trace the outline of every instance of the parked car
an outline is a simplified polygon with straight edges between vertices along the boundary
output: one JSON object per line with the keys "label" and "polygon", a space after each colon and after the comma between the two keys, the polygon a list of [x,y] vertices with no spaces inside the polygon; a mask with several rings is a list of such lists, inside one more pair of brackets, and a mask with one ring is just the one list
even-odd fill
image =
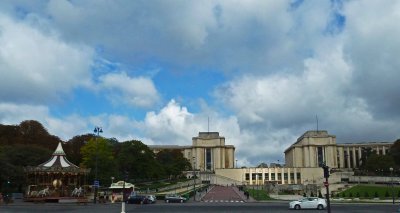
{"label": "parked car", "polygon": [[183,197],[179,195],[175,194],[167,194],[165,197],[165,202],[168,203],[173,202],[177,202],[182,203],[186,201],[186,198]]}
{"label": "parked car", "polygon": [[127,202],[129,204],[148,204],[152,202],[144,195],[132,195],[134,196],[129,196]]}
{"label": "parked car", "polygon": [[295,210],[304,209],[317,209],[321,210],[326,208],[327,206],[326,200],[321,198],[315,197],[306,197],[296,201],[291,201],[289,204],[289,209],[297,209]]}
{"label": "parked car", "polygon": [[146,195],[147,199],[151,202],[149,203],[156,203],[156,199],[155,195]]}

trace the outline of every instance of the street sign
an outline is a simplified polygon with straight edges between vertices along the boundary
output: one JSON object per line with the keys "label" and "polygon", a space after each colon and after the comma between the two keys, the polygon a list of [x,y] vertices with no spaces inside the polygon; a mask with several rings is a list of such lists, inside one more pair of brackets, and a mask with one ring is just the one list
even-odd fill
{"label": "street sign", "polygon": [[328,182],[324,182],[324,186],[326,187],[330,185],[329,184]]}
{"label": "street sign", "polygon": [[97,189],[99,186],[99,181],[97,180],[94,181],[94,185]]}

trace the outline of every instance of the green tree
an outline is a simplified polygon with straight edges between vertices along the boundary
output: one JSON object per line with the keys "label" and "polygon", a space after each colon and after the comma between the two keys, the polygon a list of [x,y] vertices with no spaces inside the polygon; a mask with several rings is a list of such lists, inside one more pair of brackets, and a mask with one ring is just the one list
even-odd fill
{"label": "green tree", "polygon": [[[392,156],[390,155],[379,155],[375,153],[374,153],[370,155],[366,162],[366,169],[370,171],[389,171],[390,166],[391,167],[395,167],[395,162]],[[379,173],[376,174],[380,175]]]}
{"label": "green tree", "polygon": [[400,167],[400,139],[397,139],[391,147],[390,150],[390,154],[393,158],[397,166]]}
{"label": "green tree", "polygon": [[192,169],[191,166],[190,162],[185,158],[180,150],[162,150],[156,154],[156,158],[158,162],[164,166],[165,173],[169,176],[170,176],[176,177],[182,174],[182,171],[186,171]]}
{"label": "green tree", "polygon": [[162,166],[156,161],[155,156],[152,150],[150,150],[148,146],[139,141],[133,140],[132,141],[128,141],[118,144],[115,150],[115,155],[117,159],[119,174],[122,178],[126,171],[130,179],[134,179],[147,180],[153,178],[159,178],[162,176],[163,172]]}
{"label": "green tree", "polygon": [[367,198],[369,198],[370,197],[368,191],[365,191],[364,193],[364,197]]}
{"label": "green tree", "polygon": [[96,157],[97,159],[97,176],[101,186],[109,186],[111,181],[111,177],[117,173],[116,166],[116,162],[114,158],[113,152],[113,148],[112,143],[108,140],[102,137],[98,138],[93,137],[81,148],[82,160],[81,167],[86,168],[91,168],[90,178],[93,180],[95,179],[96,165]]}

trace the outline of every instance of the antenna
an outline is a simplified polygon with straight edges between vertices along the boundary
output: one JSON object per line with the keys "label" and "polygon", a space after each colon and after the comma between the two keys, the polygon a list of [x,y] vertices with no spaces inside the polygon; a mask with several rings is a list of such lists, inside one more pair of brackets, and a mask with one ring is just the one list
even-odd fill
{"label": "antenna", "polygon": [[316,115],[316,120],[317,130],[317,134],[318,132],[318,115]]}
{"label": "antenna", "polygon": [[208,131],[207,131],[209,134],[209,116],[208,119]]}

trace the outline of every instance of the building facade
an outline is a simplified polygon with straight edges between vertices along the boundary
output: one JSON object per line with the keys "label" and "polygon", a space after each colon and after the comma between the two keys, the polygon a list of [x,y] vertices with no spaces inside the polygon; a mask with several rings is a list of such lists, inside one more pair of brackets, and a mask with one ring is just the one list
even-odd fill
{"label": "building facade", "polygon": [[325,129],[320,131],[308,131],[298,138],[297,141],[284,151],[285,155],[286,167],[320,167],[320,164],[324,163],[331,168],[346,169],[354,169],[360,167],[361,160],[368,150],[377,154],[385,155],[389,151],[390,147],[394,143],[388,142],[356,143],[342,144],[336,144],[336,135],[330,135]]}
{"label": "building facade", "polygon": [[225,145],[225,137],[220,136],[218,132],[199,132],[198,136],[192,138],[192,146],[187,146],[167,145],[163,146],[157,145],[151,145],[148,147],[156,153],[164,149],[170,149],[180,150],[185,158],[187,158],[192,165],[195,170],[204,171],[214,171],[217,169],[223,169],[234,168],[235,151],[235,147],[232,145]]}

